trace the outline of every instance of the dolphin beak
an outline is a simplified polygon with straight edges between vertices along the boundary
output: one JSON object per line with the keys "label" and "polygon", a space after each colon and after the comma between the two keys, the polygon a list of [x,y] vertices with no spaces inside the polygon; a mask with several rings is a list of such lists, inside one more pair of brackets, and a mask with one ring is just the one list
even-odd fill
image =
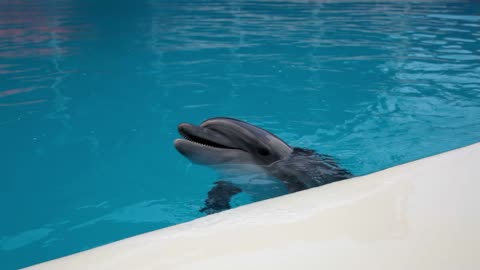
{"label": "dolphin beak", "polygon": [[224,136],[210,129],[199,126],[192,125],[187,123],[183,123],[178,126],[178,131],[184,138],[175,140],[174,145],[178,152],[179,152],[193,162],[198,164],[209,165],[224,163],[233,160],[244,152],[237,148],[230,146],[232,145],[231,141]]}
{"label": "dolphin beak", "polygon": [[217,148],[230,149],[236,149],[238,150],[228,138],[221,134],[211,129],[186,123],[183,123],[178,126],[178,131],[180,135],[184,137],[186,140],[206,146]]}

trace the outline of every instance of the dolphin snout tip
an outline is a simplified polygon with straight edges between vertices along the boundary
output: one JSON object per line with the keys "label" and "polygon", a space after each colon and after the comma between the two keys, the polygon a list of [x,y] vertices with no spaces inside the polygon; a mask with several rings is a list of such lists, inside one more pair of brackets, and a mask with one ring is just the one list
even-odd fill
{"label": "dolphin snout tip", "polygon": [[180,123],[177,127],[178,131],[181,132],[185,130],[187,125],[189,124],[184,123]]}
{"label": "dolphin snout tip", "polygon": [[176,150],[182,154],[186,153],[184,148],[186,147],[182,147],[182,143],[184,143],[184,140],[182,139],[175,139],[173,143],[174,146]]}
{"label": "dolphin snout tip", "polygon": [[173,143],[176,148],[180,143],[180,141],[183,139],[177,139],[179,138],[175,139]]}

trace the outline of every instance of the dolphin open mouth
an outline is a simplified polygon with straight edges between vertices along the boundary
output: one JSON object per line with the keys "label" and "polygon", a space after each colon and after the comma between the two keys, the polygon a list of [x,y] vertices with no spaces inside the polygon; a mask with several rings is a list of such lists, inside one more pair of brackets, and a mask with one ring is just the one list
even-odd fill
{"label": "dolphin open mouth", "polygon": [[181,136],[186,140],[192,143],[198,144],[204,146],[215,148],[228,149],[241,150],[241,149],[233,147],[228,146],[212,140],[207,138],[198,136],[194,134],[187,129],[182,127],[183,126],[179,126],[178,131]]}
{"label": "dolphin open mouth", "polygon": [[178,125],[178,133],[184,138],[179,138],[174,141],[174,145],[178,152],[186,157],[195,164],[208,165],[230,169],[231,165],[241,165],[243,171],[246,164],[258,167],[267,165],[284,158],[290,155],[293,150],[290,146],[274,135],[267,131],[242,121],[230,118],[219,117],[209,119],[203,122],[199,125],[195,125],[187,123],[182,123]]}

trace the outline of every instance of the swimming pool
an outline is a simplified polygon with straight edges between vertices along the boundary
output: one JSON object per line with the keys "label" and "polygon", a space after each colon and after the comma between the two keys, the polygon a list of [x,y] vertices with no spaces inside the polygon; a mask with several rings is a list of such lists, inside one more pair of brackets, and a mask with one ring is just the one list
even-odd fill
{"label": "swimming pool", "polygon": [[[0,210],[3,214],[0,230],[0,260],[2,269],[13,269],[76,252],[140,233],[190,220],[203,215],[198,210],[217,175],[210,169],[192,165],[173,149],[172,142],[177,137],[176,126],[179,122],[198,123],[213,116],[232,116],[270,130],[292,145],[310,148],[336,157],[355,174],[363,174],[480,141],[480,4],[473,1],[360,2],[190,1],[163,2],[73,1],[60,0],[51,2],[13,1],[0,4],[0,199]],[[240,197],[234,203],[238,205],[248,202],[250,198]]]}

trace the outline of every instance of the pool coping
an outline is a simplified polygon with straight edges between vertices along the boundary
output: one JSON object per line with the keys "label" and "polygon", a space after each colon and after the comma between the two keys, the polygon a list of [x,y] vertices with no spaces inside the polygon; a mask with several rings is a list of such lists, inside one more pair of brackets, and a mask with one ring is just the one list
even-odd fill
{"label": "pool coping", "polygon": [[367,175],[251,204],[170,227],[132,237],[82,252],[26,268],[31,270],[82,269],[228,269],[323,269],[437,269],[480,269],[480,235],[477,231],[480,226],[480,198],[477,194],[480,189],[480,142],[465,147],[404,164]]}

